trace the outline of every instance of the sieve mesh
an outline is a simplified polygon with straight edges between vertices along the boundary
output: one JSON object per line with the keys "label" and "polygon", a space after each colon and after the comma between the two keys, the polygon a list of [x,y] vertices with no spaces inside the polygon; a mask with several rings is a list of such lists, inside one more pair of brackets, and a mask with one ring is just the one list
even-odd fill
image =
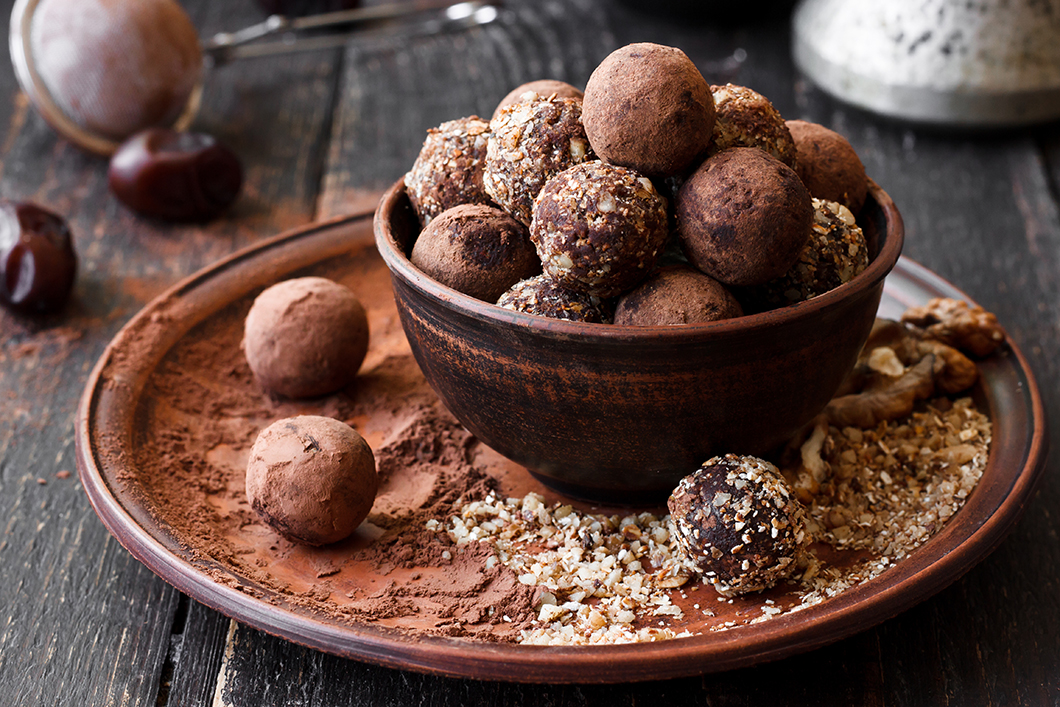
{"label": "sieve mesh", "polygon": [[148,126],[173,125],[195,95],[202,75],[202,56],[196,31],[181,7],[172,0],[39,0],[29,24],[28,57],[55,104],[76,125],[90,133],[118,141]]}

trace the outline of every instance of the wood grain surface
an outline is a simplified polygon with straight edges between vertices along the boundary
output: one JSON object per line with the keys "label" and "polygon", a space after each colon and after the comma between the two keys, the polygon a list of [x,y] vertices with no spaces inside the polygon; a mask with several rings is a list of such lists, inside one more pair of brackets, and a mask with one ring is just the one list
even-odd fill
{"label": "wood grain surface", "polygon": [[[176,226],[135,217],[106,190],[106,163],[56,138],[19,91],[5,52],[0,67],[0,197],[35,200],[66,216],[74,231],[81,266],[72,304],[60,314],[32,321],[0,310],[0,705],[300,705],[713,705],[1060,705],[1060,480],[1054,460],[1019,526],[994,554],[943,593],[875,628],[810,654],[744,670],[675,681],[610,686],[534,686],[441,678],[365,665],[316,652],[238,625],[180,595],[129,556],[101,526],[73,474],[72,420],[88,372],[110,338],[143,304],[181,277],[246,244],[292,226],[354,209],[409,169],[428,127],[467,114],[488,115],[507,90],[526,80],[548,77],[583,85],[595,65],[614,48],[632,41],[654,41],[682,47],[711,80],[746,84],[769,96],[785,116],[823,122],[849,137],[872,175],[900,205],[907,229],[906,254],[947,278],[995,313],[1030,359],[1051,416],[1051,438],[1060,441],[1056,420],[1060,353],[1060,126],[981,134],[951,134],[887,122],[839,105],[796,76],[790,59],[787,17],[748,9],[745,18],[722,23],[654,14],[658,3],[604,0],[537,0],[507,4],[498,22],[469,32],[435,37],[369,39],[340,50],[232,64],[209,73],[196,128],[214,133],[242,154],[247,170],[246,191],[232,212],[205,226]],[[255,22],[263,16],[253,0],[183,1],[202,35]],[[739,48],[747,57],[737,68],[725,60]],[[5,28],[12,0],[0,3]]]}

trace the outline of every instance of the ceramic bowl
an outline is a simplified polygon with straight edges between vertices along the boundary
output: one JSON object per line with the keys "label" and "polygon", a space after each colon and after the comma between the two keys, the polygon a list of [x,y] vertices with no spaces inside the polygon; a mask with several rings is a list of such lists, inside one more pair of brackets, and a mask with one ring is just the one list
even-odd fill
{"label": "ceramic bowl", "polygon": [[886,276],[899,259],[904,237],[902,219],[890,197],[874,183],[859,218],[873,257],[867,269],[847,284],[805,302],[777,310],[708,324],[662,327],[630,327],[560,321],[507,310],[470,297],[437,282],[413,266],[407,257],[420,228],[401,181],[387,191],[374,214],[376,245],[389,268],[401,322],[420,368],[445,405],[470,432],[501,454],[522,465],[547,486],[570,496],[604,503],[641,504],[665,499],[679,480],[716,453],[767,454],[785,442],[824,407],[852,367],[874,321]]}

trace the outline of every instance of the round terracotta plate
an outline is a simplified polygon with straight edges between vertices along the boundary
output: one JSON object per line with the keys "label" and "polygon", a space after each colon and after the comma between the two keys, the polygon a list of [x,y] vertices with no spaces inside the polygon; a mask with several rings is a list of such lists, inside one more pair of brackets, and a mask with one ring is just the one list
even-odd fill
{"label": "round terracotta plate", "polygon": [[[350,285],[366,303],[373,329],[373,349],[361,373],[368,376],[411,357],[396,318],[387,272],[373,246],[371,214],[364,213],[286,233],[226,259],[177,285],[130,321],[107,348],[90,377],[77,418],[79,475],[95,509],[114,536],[136,557],[177,589],[245,624],[327,652],[388,666],[470,678],[540,682],[619,682],[669,678],[724,670],[783,657],[830,643],[894,616],[952,583],[995,548],[1018,519],[1043,468],[1047,444],[1043,409],[1035,382],[1022,355],[1010,342],[981,366],[982,377],[974,396],[993,421],[993,443],[986,472],[965,505],[934,537],[888,571],[811,607],[718,632],[695,618],[672,626],[698,635],[652,643],[583,647],[546,647],[442,636],[420,630],[413,614],[381,620],[342,611],[342,599],[395,580],[392,570],[343,558],[374,542],[371,533],[323,552],[282,543],[249,515],[239,489],[252,430],[275,418],[332,404],[326,400],[307,403],[237,402],[223,387],[251,381],[238,351],[241,318],[256,294],[270,284],[295,275],[320,274]],[[897,317],[906,308],[940,295],[968,299],[954,287],[917,264],[903,258],[888,279],[880,316]],[[201,508],[168,508],[162,482],[169,474],[210,474],[195,486],[204,494]],[[503,491],[546,491],[521,469],[494,458],[488,467],[501,475]],[[731,605],[721,602],[715,622],[757,610],[760,594]],[[200,427],[204,436],[190,445],[172,445],[172,440]],[[369,442],[387,432],[362,419]],[[215,539],[226,551],[203,550],[200,536]],[[245,520],[221,528],[210,523],[235,517]],[[186,398],[200,388],[197,404],[186,404]],[[329,603],[326,611],[314,606],[315,596]],[[227,443],[223,435],[242,426]],[[403,385],[423,386],[407,376]]]}

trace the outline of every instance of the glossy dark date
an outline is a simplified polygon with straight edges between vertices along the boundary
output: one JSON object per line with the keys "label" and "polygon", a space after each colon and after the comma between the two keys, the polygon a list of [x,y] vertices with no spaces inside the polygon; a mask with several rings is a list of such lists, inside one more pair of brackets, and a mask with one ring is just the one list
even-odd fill
{"label": "glossy dark date", "polygon": [[0,201],[0,301],[13,309],[33,313],[52,312],[62,307],[68,299],[74,282],[77,263],[69,228],[61,217],[32,203]]}
{"label": "glossy dark date", "polygon": [[110,189],[126,206],[143,215],[174,221],[203,221],[215,217],[237,198],[242,186],[243,172],[239,158],[230,150],[216,141],[212,136],[200,133],[178,132],[166,129],[149,129],[133,136],[120,147],[111,158],[108,175]]}

